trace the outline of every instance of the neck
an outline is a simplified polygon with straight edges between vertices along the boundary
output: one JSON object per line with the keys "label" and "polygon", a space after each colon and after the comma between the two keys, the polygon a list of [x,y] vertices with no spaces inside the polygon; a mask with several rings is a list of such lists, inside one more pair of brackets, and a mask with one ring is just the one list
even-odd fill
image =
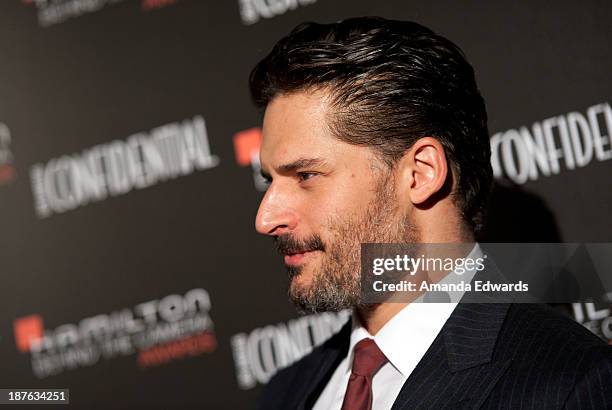
{"label": "neck", "polygon": [[381,328],[399,312],[409,304],[407,303],[382,303],[375,305],[368,305],[357,307],[356,312],[363,326],[371,335],[375,335]]}
{"label": "neck", "polygon": [[[355,310],[364,328],[373,336],[390,320],[405,307],[410,303],[379,303],[381,304],[361,305],[355,308]],[[436,235],[430,231],[427,238],[421,238],[423,243],[465,243],[474,241],[473,235],[465,230],[459,222],[456,229],[449,229]]]}

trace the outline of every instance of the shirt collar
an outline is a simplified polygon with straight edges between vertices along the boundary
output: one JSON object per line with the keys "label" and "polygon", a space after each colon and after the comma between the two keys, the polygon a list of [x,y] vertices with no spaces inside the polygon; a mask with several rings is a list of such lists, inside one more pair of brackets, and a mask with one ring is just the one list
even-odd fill
{"label": "shirt collar", "polygon": [[[360,341],[366,338],[372,338],[389,361],[404,377],[408,377],[429,348],[456,307],[457,303],[426,303],[414,302],[407,305],[394,316],[373,336],[363,327],[355,310],[352,315],[352,329],[350,339],[347,373],[351,371],[354,346]],[[476,258],[482,252],[476,243],[467,258]],[[468,271],[461,275],[461,279],[469,283],[476,271]],[[442,280],[458,276],[453,273],[448,275]],[[453,300],[459,300],[463,295],[462,291],[458,298]]]}

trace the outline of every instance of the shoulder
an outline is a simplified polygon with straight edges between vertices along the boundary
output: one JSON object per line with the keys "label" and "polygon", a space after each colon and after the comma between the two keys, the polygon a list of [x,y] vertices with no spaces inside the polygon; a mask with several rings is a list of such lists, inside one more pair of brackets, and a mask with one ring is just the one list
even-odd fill
{"label": "shoulder", "polygon": [[515,386],[521,386],[522,395],[538,397],[543,400],[550,400],[560,405],[574,396],[579,397],[587,392],[596,391],[600,396],[603,391],[598,385],[612,385],[612,348],[588,330],[570,318],[545,305],[535,304],[513,304],[509,308],[498,338],[495,355],[501,360],[511,359],[511,365],[506,376],[515,391]]}
{"label": "shoulder", "polygon": [[544,343],[551,348],[572,348],[581,350],[593,347],[606,347],[605,343],[586,328],[558,311],[544,304],[512,304],[508,310],[500,335],[515,344],[523,347]]}
{"label": "shoulder", "polygon": [[573,388],[567,396],[565,404],[566,408],[586,409],[584,408],[597,409],[612,408],[612,376],[612,347],[610,347],[607,354],[604,352],[599,352],[600,358],[593,363],[587,370],[583,372],[577,377]]}

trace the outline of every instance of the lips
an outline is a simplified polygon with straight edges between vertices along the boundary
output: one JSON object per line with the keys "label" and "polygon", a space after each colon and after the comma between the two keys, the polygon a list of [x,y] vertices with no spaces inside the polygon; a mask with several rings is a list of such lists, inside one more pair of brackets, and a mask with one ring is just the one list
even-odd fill
{"label": "lips", "polygon": [[306,251],[298,253],[294,253],[288,254],[284,256],[284,261],[286,265],[298,265],[304,262],[305,258],[306,259],[318,251],[314,250],[312,251]]}

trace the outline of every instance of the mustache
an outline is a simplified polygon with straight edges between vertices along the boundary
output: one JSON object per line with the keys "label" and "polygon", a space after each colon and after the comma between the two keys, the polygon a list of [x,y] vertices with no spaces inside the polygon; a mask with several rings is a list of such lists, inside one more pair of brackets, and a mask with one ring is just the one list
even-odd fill
{"label": "mustache", "polygon": [[319,235],[313,235],[303,240],[296,239],[289,234],[283,234],[274,238],[275,246],[277,250],[280,254],[286,255],[318,250],[325,251],[325,246]]}

